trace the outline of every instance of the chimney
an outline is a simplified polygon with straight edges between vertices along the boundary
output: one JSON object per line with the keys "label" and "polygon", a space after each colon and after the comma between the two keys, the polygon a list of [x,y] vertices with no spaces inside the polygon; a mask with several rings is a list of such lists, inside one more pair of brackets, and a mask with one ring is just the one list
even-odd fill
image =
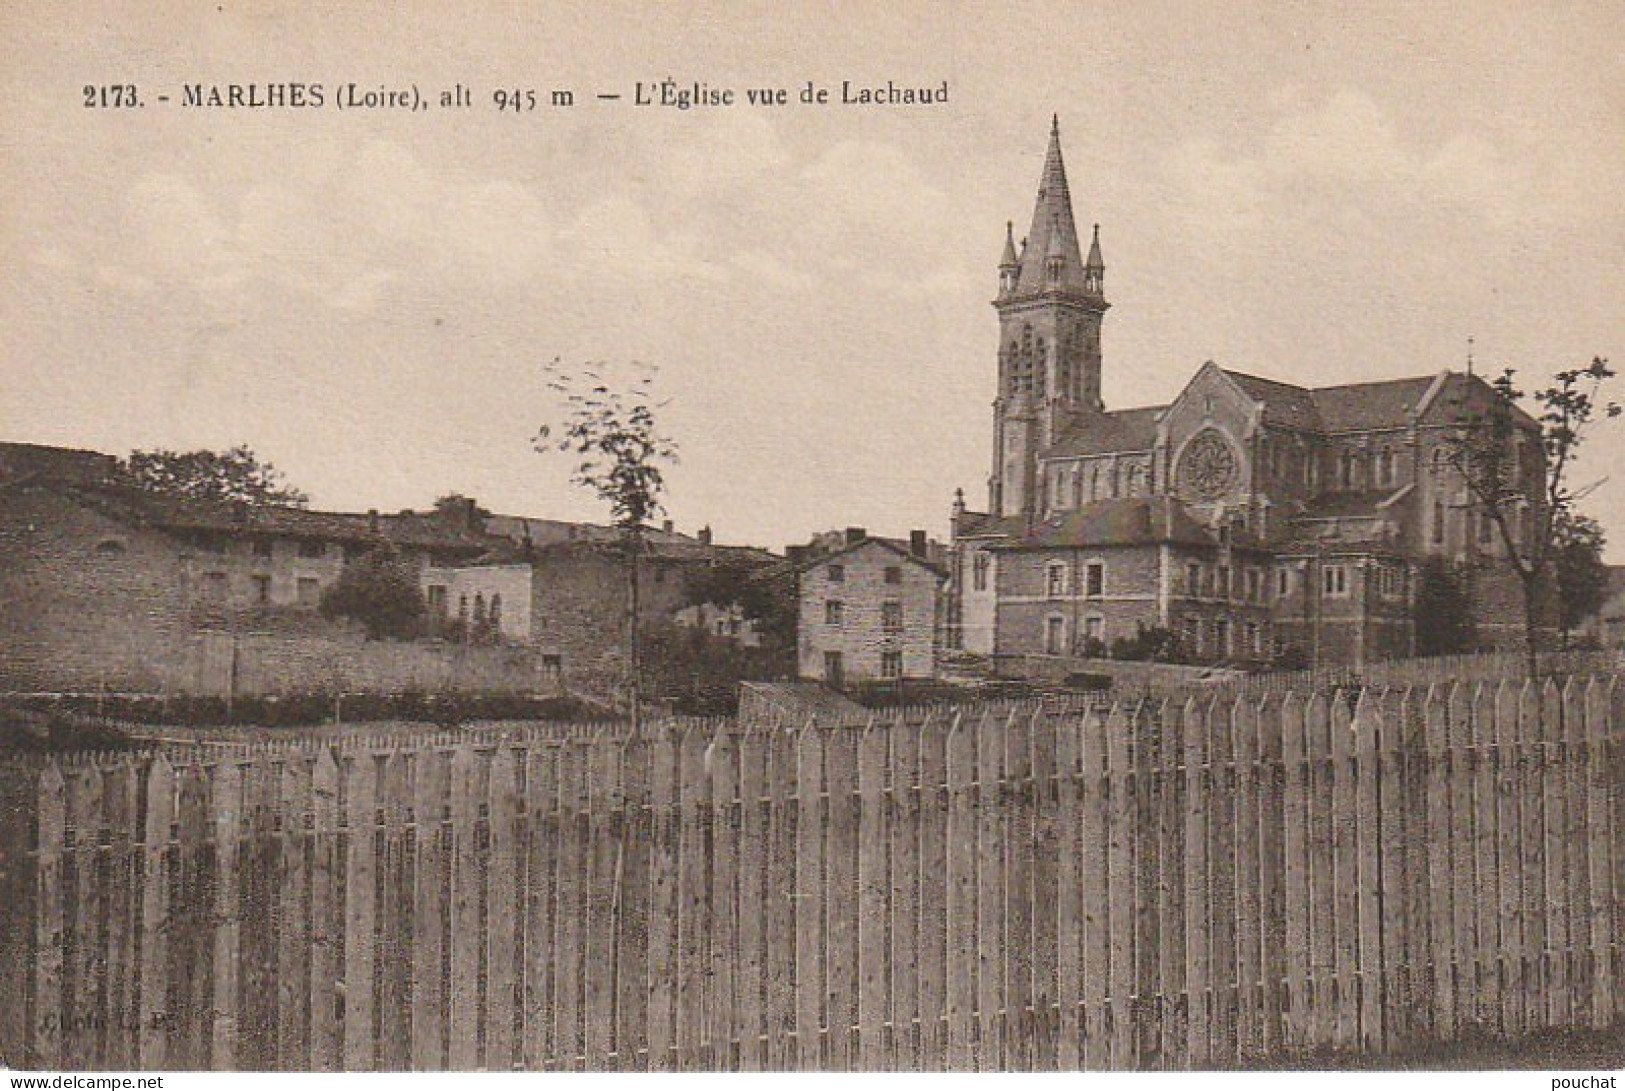
{"label": "chimney", "polygon": [[712,530],[708,524],[699,529],[697,537],[701,545],[710,546],[713,540],[712,534]]}
{"label": "chimney", "polygon": [[788,545],[785,549],[785,554],[788,561],[793,565],[800,565],[805,558],[808,546],[800,545]]}
{"label": "chimney", "polygon": [[371,535],[379,533],[380,519],[380,515],[378,509],[368,509],[367,514],[368,524],[368,531]]}
{"label": "chimney", "polygon": [[662,532],[667,535],[671,535],[674,530],[674,521],[669,518],[663,520],[662,525]]}
{"label": "chimney", "polygon": [[472,532],[479,530],[478,507],[476,500],[470,497],[460,497],[461,529]]}
{"label": "chimney", "polygon": [[850,526],[845,529],[845,535],[844,544],[848,547],[856,545],[864,540],[867,535],[865,528]]}
{"label": "chimney", "polygon": [[912,556],[922,560],[927,559],[928,550],[926,532],[921,529],[915,529],[910,531],[910,552]]}

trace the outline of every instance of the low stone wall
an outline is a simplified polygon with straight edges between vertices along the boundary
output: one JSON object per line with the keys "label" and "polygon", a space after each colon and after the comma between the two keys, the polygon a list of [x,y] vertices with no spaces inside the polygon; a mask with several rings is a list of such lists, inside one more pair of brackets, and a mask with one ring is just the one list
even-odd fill
{"label": "low stone wall", "polygon": [[60,669],[43,676],[0,680],[0,688],[73,692],[117,691],[217,696],[265,696],[315,692],[388,694],[408,691],[474,693],[556,693],[561,686],[555,670],[550,670],[537,648],[507,646],[477,646],[431,642],[374,641],[352,634],[237,633],[202,631],[153,642],[141,650],[139,670],[117,662],[83,673]]}

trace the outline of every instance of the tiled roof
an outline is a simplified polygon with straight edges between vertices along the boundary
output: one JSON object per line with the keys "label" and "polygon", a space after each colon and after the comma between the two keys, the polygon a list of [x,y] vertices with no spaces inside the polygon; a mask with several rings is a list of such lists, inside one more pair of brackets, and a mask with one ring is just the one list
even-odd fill
{"label": "tiled roof", "polygon": [[1250,397],[1264,405],[1264,418],[1267,423],[1302,431],[1317,431],[1321,429],[1321,417],[1311,392],[1304,388],[1235,371],[1225,370],[1225,374]]}
{"label": "tiled roof", "polygon": [[871,544],[884,549],[904,559],[928,569],[940,576],[946,576],[946,570],[942,565],[914,554],[909,548],[907,543],[894,539],[866,536],[833,552],[821,553],[807,558],[795,566],[796,571],[803,571],[846,555]]}
{"label": "tiled roof", "polygon": [[1326,493],[1316,497],[1307,503],[1298,518],[1339,518],[1384,517],[1389,513],[1382,505],[1398,496],[1403,490],[1384,489],[1353,492]]}
{"label": "tiled roof", "polygon": [[1060,437],[1043,455],[1048,458],[1150,450],[1156,443],[1156,418],[1167,406],[1150,406],[1087,415]]}
{"label": "tiled roof", "polygon": [[485,553],[493,544],[485,534],[459,527],[439,515],[428,513],[379,514],[323,512],[284,506],[234,504],[173,497],[125,486],[71,486],[60,491],[115,519],[175,531],[206,531],[245,536],[275,536],[345,542],[370,542],[380,538],[397,545]]}
{"label": "tiled roof", "polygon": [[113,456],[94,451],[14,442],[0,442],[0,484],[25,480],[40,482],[48,481],[90,484],[109,479],[116,470],[117,461]]}
{"label": "tiled roof", "polygon": [[992,548],[1025,549],[1103,546],[1146,545],[1165,542],[1203,546],[1216,546],[1217,537],[1191,517],[1183,505],[1169,496],[1101,499],[1075,511],[1043,517],[1008,516],[983,526],[980,534],[1002,534],[1004,539]]}
{"label": "tiled roof", "polygon": [[[1329,432],[1350,431],[1402,426],[1408,423],[1411,415],[1436,380],[1436,374],[1402,379],[1317,388],[1311,392],[1325,430]],[[1465,379],[1465,376],[1452,376],[1452,379]]]}

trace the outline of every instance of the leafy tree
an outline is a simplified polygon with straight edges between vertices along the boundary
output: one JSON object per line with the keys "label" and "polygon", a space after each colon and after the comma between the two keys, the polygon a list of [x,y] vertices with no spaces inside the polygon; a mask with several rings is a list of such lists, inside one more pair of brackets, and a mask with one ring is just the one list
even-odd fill
{"label": "leafy tree", "polygon": [[1599,610],[1607,597],[1609,570],[1603,559],[1606,537],[1602,526],[1593,518],[1566,510],[1557,518],[1554,551],[1555,574],[1560,606],[1560,626],[1565,646],[1572,630]]}
{"label": "leafy tree", "polygon": [[187,452],[160,449],[147,451],[137,450],[119,463],[119,474],[128,484],[162,494],[197,500],[238,502],[255,505],[307,506],[309,499],[305,493],[287,484],[282,474],[269,463],[261,461],[247,445],[238,445],[220,453],[204,449]]}
{"label": "leafy tree", "polygon": [[1148,627],[1141,624],[1133,637],[1119,637],[1111,642],[1111,658],[1133,661],[1147,661],[1170,662],[1177,658],[1177,636],[1171,629],[1164,627]]}
{"label": "leafy tree", "polygon": [[573,458],[572,482],[590,490],[611,509],[626,567],[626,606],[623,629],[626,652],[626,685],[634,735],[638,731],[640,710],[639,574],[649,521],[662,512],[665,483],[664,468],[676,461],[676,444],[658,426],[655,413],[663,404],[656,401],[652,389],[653,373],[647,369],[627,390],[613,389],[591,366],[572,374],[557,358],[544,368],[549,388],[563,399],[561,421],[542,424],[532,442],[539,452],[557,451]]}
{"label": "leafy tree", "polygon": [[690,585],[688,598],[691,605],[709,604],[721,607],[738,607],[744,618],[754,623],[764,647],[776,653],[795,653],[797,619],[793,580],[789,572],[776,569],[772,562],[747,556],[721,558]]}
{"label": "leafy tree", "polygon": [[1603,397],[1604,387],[1616,374],[1604,358],[1595,357],[1590,365],[1556,372],[1551,384],[1533,393],[1534,417],[1525,414],[1518,405],[1526,396],[1515,384],[1515,370],[1507,369],[1491,383],[1487,406],[1459,406],[1458,423],[1447,438],[1446,458],[1464,482],[1475,516],[1493,526],[1508,567],[1521,583],[1523,594],[1526,657],[1531,676],[1536,672],[1543,591],[1553,586],[1561,525],[1574,515],[1574,505],[1590,488],[1576,489],[1569,479],[1577,454],[1598,420],[1617,417],[1621,406]]}
{"label": "leafy tree", "polygon": [[1475,642],[1466,576],[1460,567],[1443,558],[1432,557],[1421,564],[1414,605],[1413,618],[1417,656],[1427,656],[1458,654],[1471,650]]}
{"label": "leafy tree", "polygon": [[320,612],[327,618],[347,617],[359,621],[372,639],[411,639],[422,633],[427,610],[426,603],[416,573],[388,546],[380,546],[345,566],[336,581],[325,590],[320,605]]}

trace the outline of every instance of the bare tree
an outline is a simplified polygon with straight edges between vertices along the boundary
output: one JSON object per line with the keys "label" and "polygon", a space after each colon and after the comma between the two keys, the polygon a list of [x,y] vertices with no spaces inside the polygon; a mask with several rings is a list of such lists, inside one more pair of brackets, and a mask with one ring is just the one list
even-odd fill
{"label": "bare tree", "polygon": [[1474,515],[1495,531],[1507,564],[1521,584],[1524,610],[1525,651],[1529,674],[1537,672],[1539,631],[1544,599],[1554,588],[1554,567],[1564,528],[1575,518],[1575,504],[1595,486],[1575,487],[1570,480],[1576,455],[1598,420],[1620,416],[1621,406],[1604,398],[1604,387],[1616,374],[1605,359],[1597,356],[1589,366],[1556,372],[1551,384],[1533,393],[1534,416],[1519,408],[1526,395],[1516,386],[1514,369],[1507,369],[1489,384],[1491,396],[1478,405],[1458,404],[1457,422],[1446,439],[1446,459],[1464,481]]}
{"label": "bare tree", "polygon": [[641,670],[639,582],[640,561],[646,547],[645,533],[649,522],[663,511],[664,469],[676,461],[676,445],[657,424],[656,411],[664,406],[653,395],[654,370],[639,366],[639,376],[622,390],[613,387],[597,364],[570,371],[556,358],[544,368],[548,386],[562,401],[559,421],[542,424],[533,442],[538,452],[559,451],[573,458],[572,482],[592,490],[611,510],[626,568],[626,599],[623,634],[626,652],[626,688],[634,736],[640,729]]}

